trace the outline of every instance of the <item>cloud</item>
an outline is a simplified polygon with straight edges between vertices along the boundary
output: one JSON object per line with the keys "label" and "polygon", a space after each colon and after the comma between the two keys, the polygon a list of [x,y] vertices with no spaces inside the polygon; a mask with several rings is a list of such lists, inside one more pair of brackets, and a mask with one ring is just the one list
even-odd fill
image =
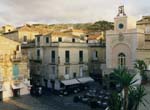
{"label": "cloud", "polygon": [[122,0],[1,0],[0,9],[0,14],[1,16],[0,21],[0,25],[8,24],[21,25],[25,23],[45,23],[49,24],[54,23],[66,23],[87,22],[92,22],[105,19],[106,20],[113,21],[113,18],[116,16],[117,12],[117,7],[121,4],[125,4],[125,7],[127,15],[131,15],[134,16],[139,17],[143,15],[147,15],[150,11],[149,12],[150,4],[148,0],[142,0],[137,2],[137,0],[124,0],[122,3]]}

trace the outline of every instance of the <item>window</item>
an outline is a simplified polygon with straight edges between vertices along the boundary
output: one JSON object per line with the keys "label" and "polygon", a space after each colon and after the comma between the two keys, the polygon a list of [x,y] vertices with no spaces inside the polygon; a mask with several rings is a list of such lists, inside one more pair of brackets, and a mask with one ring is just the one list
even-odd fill
{"label": "window", "polygon": [[86,43],[88,43],[88,40],[86,40]]}
{"label": "window", "polygon": [[69,51],[65,51],[65,62],[68,63],[70,62],[70,52]]}
{"label": "window", "polygon": [[97,59],[98,55],[98,52],[96,50],[95,52],[95,56]]}
{"label": "window", "polygon": [[75,42],[75,38],[74,39],[73,37],[72,42]]}
{"label": "window", "polygon": [[55,67],[53,65],[52,70],[52,74],[55,74]]}
{"label": "window", "polygon": [[37,53],[37,57],[39,60],[40,56],[40,50],[38,48]]}
{"label": "window", "polygon": [[150,25],[147,25],[145,29],[145,33],[148,34],[150,33]]}
{"label": "window", "polygon": [[83,51],[79,51],[79,62],[83,62]]}
{"label": "window", "polygon": [[37,42],[40,42],[40,37],[38,35],[37,40]]}
{"label": "window", "polygon": [[27,42],[27,36],[24,36],[23,38],[23,42]]}
{"label": "window", "polygon": [[93,51],[93,60],[97,60],[98,58],[98,52],[97,51]]}
{"label": "window", "polygon": [[69,74],[70,68],[69,67],[65,67],[65,73],[66,75]]}
{"label": "window", "polygon": [[76,78],[77,77],[77,73],[73,73],[73,78]]}
{"label": "window", "polygon": [[49,43],[49,37],[46,37],[46,43]]}
{"label": "window", "polygon": [[58,42],[62,42],[62,38],[60,36],[58,39]]}
{"label": "window", "polygon": [[126,63],[126,57],[124,53],[120,53],[118,56],[118,66],[121,67],[125,67]]}
{"label": "window", "polygon": [[17,45],[16,50],[19,51],[19,45]]}
{"label": "window", "polygon": [[55,63],[55,51],[53,51],[55,50],[51,51],[51,62],[54,63]]}
{"label": "window", "polygon": [[83,66],[80,66],[79,70],[80,74],[80,77],[83,77]]}

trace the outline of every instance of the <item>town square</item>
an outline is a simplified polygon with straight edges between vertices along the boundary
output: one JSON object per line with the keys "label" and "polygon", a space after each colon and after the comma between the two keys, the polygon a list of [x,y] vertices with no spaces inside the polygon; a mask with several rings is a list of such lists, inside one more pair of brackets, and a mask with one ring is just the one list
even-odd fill
{"label": "town square", "polygon": [[47,0],[43,1],[37,0],[30,1],[8,0],[2,0],[0,6],[1,6],[0,31],[0,110],[77,110],[150,110],[150,11],[149,13],[150,4],[148,0],[139,1],[133,0],[132,1],[126,0],[78,0],[74,1],[64,0]]}

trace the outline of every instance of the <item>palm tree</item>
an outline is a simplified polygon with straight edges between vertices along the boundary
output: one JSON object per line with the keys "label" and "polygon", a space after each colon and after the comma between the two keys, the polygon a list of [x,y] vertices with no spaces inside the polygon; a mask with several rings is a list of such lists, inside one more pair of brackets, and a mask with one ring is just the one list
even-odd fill
{"label": "palm tree", "polygon": [[135,64],[134,65],[135,68],[139,70],[142,77],[142,81],[146,80],[145,81],[147,80],[147,76],[144,72],[145,69],[146,71],[147,67],[147,66],[143,60],[136,60]]}
{"label": "palm tree", "polygon": [[117,92],[113,92],[109,101],[110,107],[109,105],[109,110],[121,110],[122,104],[122,98]]}
{"label": "palm tree", "polygon": [[147,66],[143,60],[136,60],[135,64],[134,65],[135,68],[139,70],[141,74],[145,71],[143,70],[146,70]]}
{"label": "palm tree", "polygon": [[128,110],[138,110],[140,104],[143,104],[146,108],[146,103],[150,103],[145,99],[144,98],[147,94],[144,87],[140,85],[141,86],[136,87],[138,88],[132,88],[134,87],[130,88],[129,93],[128,101],[129,100]]}
{"label": "palm tree", "polygon": [[129,89],[131,86],[133,84],[137,81],[133,79],[135,77],[135,73],[134,75],[129,73],[129,71],[125,68],[117,68],[116,70],[115,68],[112,74],[115,76],[116,79],[115,80],[120,84],[124,91],[124,95],[123,106],[124,110],[128,110],[128,95]]}

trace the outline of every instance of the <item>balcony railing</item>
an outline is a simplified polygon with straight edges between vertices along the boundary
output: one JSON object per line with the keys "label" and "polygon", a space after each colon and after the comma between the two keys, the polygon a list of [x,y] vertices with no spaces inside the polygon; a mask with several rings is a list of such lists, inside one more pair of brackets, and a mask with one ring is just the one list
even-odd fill
{"label": "balcony railing", "polygon": [[14,62],[20,62],[22,59],[21,55],[14,55],[12,56],[11,57],[11,61]]}
{"label": "balcony railing", "polygon": [[30,59],[30,62],[38,63],[42,63],[42,60],[37,58],[38,59]]}
{"label": "balcony railing", "polygon": [[79,64],[83,64],[84,63],[82,57],[79,61]]}
{"label": "balcony railing", "polygon": [[65,64],[70,64],[70,59],[68,58],[65,59]]}
{"label": "balcony railing", "polygon": [[56,63],[55,59],[51,59],[51,64],[56,64]]}
{"label": "balcony railing", "polygon": [[100,62],[98,58],[95,58],[91,60],[91,62],[96,63]]}

